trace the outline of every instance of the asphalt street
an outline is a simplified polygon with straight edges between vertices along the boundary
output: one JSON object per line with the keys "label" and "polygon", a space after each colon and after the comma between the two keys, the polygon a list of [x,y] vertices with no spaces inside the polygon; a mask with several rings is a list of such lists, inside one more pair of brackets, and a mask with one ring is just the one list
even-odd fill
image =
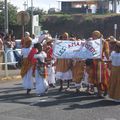
{"label": "asphalt street", "polygon": [[40,97],[35,95],[35,90],[32,90],[31,95],[26,95],[26,91],[22,89],[22,81],[14,81],[16,80],[12,81],[0,82],[0,120],[120,120],[120,103],[116,103],[112,101],[101,98],[95,96],[97,95],[88,95],[87,93],[83,92],[79,93],[75,93],[74,89],[72,87],[72,91],[68,91],[58,92],[58,87],[54,88],[50,88],[48,92],[45,96]]}

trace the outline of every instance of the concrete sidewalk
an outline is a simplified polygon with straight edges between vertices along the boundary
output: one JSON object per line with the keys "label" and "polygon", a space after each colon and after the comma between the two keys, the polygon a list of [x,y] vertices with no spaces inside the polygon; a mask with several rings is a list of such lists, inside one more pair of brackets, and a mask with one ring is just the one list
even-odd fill
{"label": "concrete sidewalk", "polygon": [[10,80],[17,80],[21,79],[20,72],[20,70],[18,69],[14,70],[8,70],[8,76],[6,78],[5,74],[5,70],[1,70],[0,73],[0,82]]}
{"label": "concrete sidewalk", "polygon": [[21,80],[21,76],[19,75],[13,75],[15,76],[2,77],[0,77],[0,84],[1,82],[14,81]]}

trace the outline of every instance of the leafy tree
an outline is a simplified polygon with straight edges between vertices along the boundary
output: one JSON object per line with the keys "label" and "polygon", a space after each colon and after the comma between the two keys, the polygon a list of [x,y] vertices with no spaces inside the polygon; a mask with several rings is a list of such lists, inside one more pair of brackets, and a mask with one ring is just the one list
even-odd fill
{"label": "leafy tree", "polygon": [[1,22],[0,28],[3,29],[4,27],[4,9],[3,11],[4,7],[4,2],[0,2],[0,24]]}
{"label": "leafy tree", "polygon": [[[11,4],[9,2],[8,5],[8,17],[9,25],[15,25],[16,23],[16,22],[17,8]],[[5,11],[4,13],[5,9],[5,3],[4,2],[0,2],[0,11],[1,9],[0,14],[0,21],[1,25],[4,25],[4,21],[5,17],[4,19],[5,15]]]}
{"label": "leafy tree", "polygon": [[16,17],[17,15],[17,7],[13,6],[12,4],[8,3],[8,16],[9,24],[12,25],[16,25],[17,23]]}

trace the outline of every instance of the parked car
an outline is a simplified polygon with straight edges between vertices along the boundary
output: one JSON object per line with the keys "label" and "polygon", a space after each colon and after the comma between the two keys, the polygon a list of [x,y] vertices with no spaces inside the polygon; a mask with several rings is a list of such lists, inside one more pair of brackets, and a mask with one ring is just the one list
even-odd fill
{"label": "parked car", "polygon": [[15,41],[16,45],[16,49],[21,49],[21,39],[16,39]]}
{"label": "parked car", "polygon": [[16,65],[19,69],[21,65],[20,66],[21,62],[21,57],[22,59],[21,52],[21,39],[16,39],[15,41],[16,45],[14,51],[15,49],[14,53],[14,57],[15,55],[16,61],[19,63],[16,63]]}

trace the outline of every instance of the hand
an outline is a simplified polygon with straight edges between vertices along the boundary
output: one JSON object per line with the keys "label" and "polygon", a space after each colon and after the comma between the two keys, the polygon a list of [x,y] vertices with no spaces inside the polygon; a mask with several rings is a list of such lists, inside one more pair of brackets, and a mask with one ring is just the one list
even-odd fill
{"label": "hand", "polygon": [[95,59],[99,62],[101,61],[102,62],[103,61],[100,57],[99,59]]}

